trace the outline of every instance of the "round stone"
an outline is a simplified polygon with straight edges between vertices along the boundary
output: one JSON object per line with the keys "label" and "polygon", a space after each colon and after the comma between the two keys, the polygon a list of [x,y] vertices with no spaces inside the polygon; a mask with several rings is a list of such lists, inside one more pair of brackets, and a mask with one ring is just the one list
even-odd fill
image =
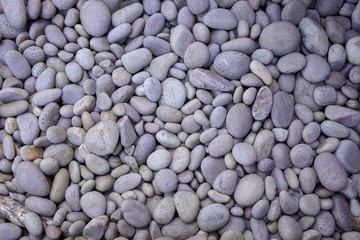
{"label": "round stone", "polygon": [[226,126],[228,131],[233,137],[237,138],[241,138],[247,135],[251,128],[252,122],[252,118],[251,111],[249,107],[242,103],[240,103],[231,107],[226,117]]}
{"label": "round stone", "polygon": [[330,73],[330,67],[326,60],[320,56],[316,54],[310,54],[306,56],[306,64],[304,68],[302,70],[302,75],[308,82],[313,83],[323,82]]}
{"label": "round stone", "polygon": [[200,229],[206,232],[210,232],[215,231],[226,225],[230,218],[230,212],[224,205],[216,203],[215,204],[211,204],[201,209],[198,215],[197,219],[197,223]]}
{"label": "round stone", "polygon": [[231,79],[239,79],[245,74],[249,71],[250,63],[250,58],[245,54],[240,52],[234,51],[227,51],[219,54],[218,54],[214,60],[214,68],[217,73],[226,78]]}
{"label": "round stone", "polygon": [[105,214],[106,208],[106,200],[104,196],[100,193],[96,191],[92,191],[83,195],[80,200],[80,204],[82,209],[87,216],[91,218],[94,218]]}
{"label": "round stone", "polygon": [[289,216],[283,215],[278,221],[278,232],[282,239],[287,240],[301,240],[303,235],[303,232],[299,223],[293,218]]}
{"label": "round stone", "polygon": [[83,4],[80,10],[80,18],[82,25],[87,33],[88,33],[93,36],[98,37],[104,35],[107,31],[110,25],[111,15],[110,17],[110,12],[106,5],[102,1],[90,0],[92,1],[88,1]]}
{"label": "round stone", "polygon": [[314,167],[317,175],[321,184],[327,189],[334,192],[339,191],[345,188],[347,184],[347,175],[345,170],[335,155],[331,153],[320,153],[316,158],[314,163]]}
{"label": "round stone", "polygon": [[236,202],[240,205],[245,207],[250,206],[257,202],[262,196],[264,192],[264,183],[263,179],[259,176],[255,174],[249,174],[240,179],[240,180],[237,185],[234,194],[234,198]]}
{"label": "round stone", "polygon": [[292,52],[299,46],[300,40],[300,33],[296,26],[289,22],[282,21],[278,21],[270,24],[265,27],[262,31],[259,38],[259,43],[260,47],[271,50],[274,54],[278,56],[282,56]]}
{"label": "round stone", "polygon": [[255,148],[251,145],[247,143],[243,142],[244,143],[239,143],[235,144],[232,150],[232,154],[234,158],[238,163],[242,165],[247,166],[254,164],[256,161],[257,156]]}
{"label": "round stone", "polygon": [[168,78],[162,82],[162,90],[163,88],[162,95],[160,101],[161,106],[162,105],[166,105],[172,107],[176,109],[180,109],[184,104],[186,97],[186,92],[184,84],[180,81],[174,78]]}
{"label": "round stone", "polygon": [[23,161],[25,162],[20,163],[16,169],[15,180],[16,178],[17,183],[20,187],[23,190],[28,193],[33,195],[42,197],[47,196],[50,192],[50,185],[44,174],[42,172],[38,167],[38,166],[33,163],[28,161]]}
{"label": "round stone", "polygon": [[355,65],[360,65],[360,37],[354,37],[347,41],[346,46],[346,52],[347,58],[349,62]]}
{"label": "round stone", "polygon": [[358,145],[352,141],[348,140],[342,140],[335,153],[335,155],[348,173],[357,173],[360,169],[360,151]]}

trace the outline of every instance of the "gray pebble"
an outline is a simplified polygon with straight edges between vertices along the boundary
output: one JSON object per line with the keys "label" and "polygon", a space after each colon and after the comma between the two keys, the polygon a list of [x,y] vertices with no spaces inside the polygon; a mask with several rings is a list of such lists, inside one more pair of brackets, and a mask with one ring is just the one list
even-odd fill
{"label": "gray pebble", "polygon": [[139,202],[135,200],[124,200],[121,204],[121,209],[123,216],[127,223],[137,228],[143,228],[149,225],[151,220],[151,214],[149,210],[146,206]]}
{"label": "gray pebble", "polygon": [[306,59],[305,56],[299,53],[290,53],[280,58],[277,64],[277,68],[278,68],[280,72],[285,73],[295,73],[301,70],[305,67],[306,63]]}
{"label": "gray pebble", "polygon": [[308,51],[309,50],[312,53],[317,54],[321,56],[325,56],[326,55],[328,51],[329,45],[328,37],[326,31],[322,28],[320,24],[313,19],[309,17],[306,17],[301,20],[299,24],[299,28],[304,45]]}
{"label": "gray pebble", "polygon": [[186,191],[178,191],[174,196],[174,202],[176,210],[179,215],[180,219],[185,223],[192,223],[196,218],[197,217],[200,206],[200,202],[197,196],[193,193]]}
{"label": "gray pebble", "polygon": [[[217,73],[226,78],[231,79],[238,79],[240,78],[249,71],[250,62],[250,58],[246,55],[240,52],[232,51],[227,51],[221,53],[217,55],[214,61],[214,68]],[[237,67],[234,66],[239,66]]]}
{"label": "gray pebble", "polygon": [[[257,202],[260,199],[264,192],[264,182],[261,177],[255,174],[249,174],[240,179],[240,180],[237,185],[236,188],[234,195],[235,200],[239,205],[244,206],[250,206]],[[248,190],[249,186],[251,186],[252,191]]]}
{"label": "gray pebble", "polygon": [[229,30],[233,29],[237,27],[238,21],[236,17],[232,11],[226,9],[216,8],[218,9],[213,9],[208,12],[204,17],[203,20],[204,24],[210,28],[217,29],[225,30]]}
{"label": "gray pebble", "polygon": [[293,218],[285,215],[281,217],[278,222],[278,230],[280,235],[282,239],[286,240],[290,240],[290,239],[294,240],[298,240],[302,239],[303,236],[303,232],[299,223]]}
{"label": "gray pebble", "polygon": [[197,218],[197,223],[200,229],[204,231],[209,232],[215,231],[221,228],[222,227],[229,221],[230,217],[230,213],[229,211],[224,205],[220,204],[211,204],[201,209]]}
{"label": "gray pebble", "polygon": [[0,233],[2,236],[6,236],[5,240],[15,240],[20,238],[22,234],[22,231],[20,227],[12,223],[1,223],[0,226]]}
{"label": "gray pebble", "polygon": [[96,37],[101,36],[106,33],[110,25],[110,12],[106,5],[102,2],[92,1],[88,1],[83,4],[80,10],[80,19],[85,31],[91,35]]}
{"label": "gray pebble", "polygon": [[140,174],[136,173],[129,173],[122,176],[121,176],[115,181],[114,186],[114,190],[119,193],[122,193],[126,191],[134,189],[140,184],[142,179]]}
{"label": "gray pebble", "polygon": [[81,197],[80,202],[81,207],[85,214],[91,218],[95,218],[101,215],[105,214],[106,206],[106,200],[104,196],[100,193],[95,191],[91,191],[93,192],[88,192]]}
{"label": "gray pebble", "polygon": [[265,27],[261,33],[259,39],[259,43],[261,48],[270,49],[275,55],[282,56],[294,51],[298,47],[300,40],[300,33],[296,26],[289,22],[280,21],[278,22],[272,23]]}
{"label": "gray pebble", "polygon": [[20,79],[24,79],[28,78],[31,74],[31,68],[29,63],[25,57],[19,52],[14,50],[10,50],[6,52],[4,59],[6,64],[10,69],[14,75],[16,77]]}
{"label": "gray pebble", "polygon": [[302,74],[305,79],[311,83],[316,83],[324,81],[326,78],[330,73],[330,67],[326,60],[325,60],[320,56],[316,54],[310,54],[306,56],[306,64],[304,68],[302,70]]}
{"label": "gray pebble", "polygon": [[283,92],[279,91],[281,92],[277,92],[274,96],[274,100],[273,107],[271,111],[271,117],[274,124],[277,127],[287,128],[290,124],[292,120],[294,113],[294,104],[293,100],[288,93]]}
{"label": "gray pebble", "polygon": [[24,219],[24,224],[29,233],[37,237],[40,237],[42,234],[44,229],[43,228],[42,222],[41,218],[35,213],[33,212],[29,212],[25,214]]}
{"label": "gray pebble", "polygon": [[47,216],[49,217],[54,216],[55,213],[57,209],[57,207],[55,204],[55,203],[48,199],[34,196],[29,196],[31,197],[26,198],[25,203],[26,208],[35,213],[43,216]]}

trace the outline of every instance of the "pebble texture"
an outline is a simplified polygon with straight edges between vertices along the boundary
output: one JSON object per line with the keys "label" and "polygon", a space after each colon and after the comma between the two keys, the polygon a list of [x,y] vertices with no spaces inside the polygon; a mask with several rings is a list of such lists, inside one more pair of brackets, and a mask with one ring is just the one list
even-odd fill
{"label": "pebble texture", "polygon": [[246,0],[184,0],[168,1],[154,0],[132,1],[108,0],[2,0],[0,10],[0,239],[112,239],[207,240],[221,239],[358,240],[360,228],[360,148],[360,105],[359,101],[360,67],[360,4],[358,0]]}

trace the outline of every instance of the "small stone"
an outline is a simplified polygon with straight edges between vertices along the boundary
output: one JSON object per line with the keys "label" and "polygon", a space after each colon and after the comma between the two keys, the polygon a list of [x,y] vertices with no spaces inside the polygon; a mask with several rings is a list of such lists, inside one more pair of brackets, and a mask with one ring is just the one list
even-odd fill
{"label": "small stone", "polygon": [[261,62],[257,60],[253,60],[250,64],[250,69],[252,72],[254,74],[262,80],[266,85],[270,85],[272,82],[272,77],[270,72]]}
{"label": "small stone", "polygon": [[29,233],[37,237],[40,237],[42,234],[44,229],[43,228],[42,220],[41,219],[36,213],[32,212],[27,212],[24,217],[24,223],[25,227]]}
{"label": "small stone", "polygon": [[12,223],[1,223],[0,226],[0,235],[2,236],[6,236],[5,240],[16,240],[20,238],[22,234],[22,231],[20,227]]}
{"label": "small stone", "polygon": [[245,166],[249,166],[255,163],[256,161],[257,156],[255,148],[251,145],[247,143],[243,142],[245,143],[236,143],[232,149],[232,154],[235,160],[240,164]]}
{"label": "small stone", "polygon": [[176,109],[180,109],[184,104],[186,97],[186,92],[184,84],[180,81],[174,78],[168,78],[162,82],[162,95],[160,100],[160,104],[162,105],[166,105],[172,107]]}
{"label": "small stone", "polygon": [[5,62],[6,64],[10,69],[14,75],[16,77],[20,79],[24,79],[28,78],[31,74],[31,68],[29,63],[25,57],[19,52],[14,50],[10,50],[6,52],[5,57]]}
{"label": "small stone", "polygon": [[149,65],[152,59],[152,55],[150,51],[148,49],[144,48],[140,48],[125,54],[121,57],[121,60],[125,68],[128,72],[132,74],[136,73],[140,70]]}
{"label": "small stone", "polygon": [[289,22],[282,21],[278,21],[270,24],[265,27],[262,31],[259,38],[259,43],[260,47],[271,50],[275,55],[282,56],[292,52],[299,46],[300,38],[300,33],[296,26]]}
{"label": "small stone", "polygon": [[239,79],[245,74],[249,71],[250,65],[250,58],[245,54],[240,52],[234,51],[227,51],[219,54],[215,57],[214,62],[214,69],[217,73],[226,78],[231,79]]}
{"label": "small stone", "polygon": [[288,128],[293,118],[294,112],[294,102],[293,100],[288,93],[280,91],[281,92],[277,92],[274,96],[274,100],[273,107],[271,111],[271,118],[275,126],[279,128]]}
{"label": "small stone", "polygon": [[335,220],[336,224],[341,230],[346,231],[350,231],[354,230],[355,224],[355,220],[352,214],[351,213],[349,205],[346,199],[342,196],[338,194],[335,194],[332,198],[334,205],[331,212]]}
{"label": "small stone", "polygon": [[200,229],[204,231],[209,232],[215,231],[226,225],[230,218],[230,213],[229,211],[224,205],[215,203],[216,204],[211,204],[201,209],[198,215],[197,219],[197,223]]}
{"label": "small stone", "polygon": [[[336,156],[330,153],[320,153],[316,158],[314,163],[314,167],[321,184],[327,189],[334,192],[339,191],[345,188],[347,184],[347,175],[345,170],[339,161]],[[336,181],[333,180],[336,179]]]}
{"label": "small stone", "polygon": [[299,24],[299,28],[304,45],[308,51],[309,50],[312,53],[316,54],[320,56],[324,56],[326,55],[328,51],[329,45],[328,37],[326,31],[322,28],[320,24],[313,19],[309,17],[306,17],[301,20]]}
{"label": "small stone", "polygon": [[178,25],[171,31],[170,36],[170,45],[173,52],[177,54],[179,57],[184,58],[185,52],[189,45],[195,41],[195,40],[192,34],[189,30],[188,28],[183,25]]}
{"label": "small stone", "polygon": [[233,12],[227,9],[218,8],[210,10],[204,17],[203,20],[204,24],[210,28],[217,29],[226,30],[230,30],[236,28],[238,24],[238,21],[236,17],[233,13]]}
{"label": "small stone", "polygon": [[156,173],[154,180],[154,182],[159,190],[162,192],[167,194],[175,191],[178,185],[178,181],[176,173],[173,170],[165,168],[166,169],[162,169]]}
{"label": "small stone", "polygon": [[234,193],[236,187],[238,176],[237,172],[234,170],[229,170],[229,169],[221,172],[215,179],[213,183],[213,188],[219,192],[228,195],[230,195]]}
{"label": "small stone", "polygon": [[338,159],[344,168],[348,173],[357,173],[360,169],[360,151],[358,145],[353,142],[354,141],[346,140],[342,140],[335,153],[335,155]]}
{"label": "small stone", "polygon": [[178,191],[174,196],[174,202],[176,210],[181,220],[185,223],[191,223],[195,220],[197,215],[200,208],[200,202],[196,194],[186,191]]}
{"label": "small stone", "polygon": [[207,47],[204,43],[199,42],[195,42],[191,44],[190,44],[188,48],[186,50],[184,56],[184,61],[185,65],[189,68],[195,68],[202,67],[209,61],[210,55],[209,51]]}
{"label": "small stone", "polygon": [[117,145],[120,132],[118,125],[114,121],[110,120],[105,120],[107,121],[102,121],[91,128],[87,132],[85,139],[85,143],[90,152],[94,153],[100,156],[103,156],[114,152]]}
{"label": "small stone", "polygon": [[264,183],[263,179],[259,176],[255,174],[249,174],[240,179],[240,180],[237,185],[234,194],[234,198],[236,202],[240,205],[245,207],[250,206],[257,202],[261,197],[264,193]]}
{"label": "small stone", "polygon": [[[237,138],[241,138],[247,135],[251,128],[252,122],[252,118],[251,111],[247,105],[240,103],[236,104],[230,108],[226,117],[226,126],[228,130],[228,131],[233,137]],[[237,126],[241,126],[241,128],[239,127]]]}
{"label": "small stone", "polygon": [[170,223],[166,225],[161,228],[161,232],[164,237],[167,237],[163,240],[176,239],[186,239],[191,237],[197,234],[199,230],[199,228],[196,222],[194,221],[193,223],[187,224],[182,221],[179,217],[177,217]]}
{"label": "small stone", "polygon": [[111,19],[109,10],[105,4],[106,3],[95,1],[88,1],[83,4],[80,10],[80,19],[85,31],[91,35],[96,37],[104,35],[107,31],[110,25],[110,21]]}
{"label": "small stone", "polygon": [[277,68],[278,68],[280,72],[285,73],[295,73],[302,70],[305,66],[306,64],[306,60],[305,56],[299,53],[290,53],[280,58],[277,64]]}
{"label": "small stone", "polygon": [[151,214],[147,207],[138,201],[128,199],[130,200],[124,200],[121,204],[121,211],[126,222],[133,226],[137,228],[142,228],[146,227],[150,224],[151,220]]}
{"label": "small stone", "polygon": [[306,56],[306,64],[304,68],[302,70],[302,75],[308,82],[313,83],[323,82],[330,73],[330,67],[326,60],[324,59],[320,56],[316,54],[310,54]]}
{"label": "small stone", "polygon": [[204,89],[213,90],[217,90],[227,92],[232,91],[234,90],[234,86],[231,82],[214,72],[200,68],[196,68],[198,69],[193,70],[190,75],[189,78],[190,83],[195,87]]}
{"label": "small stone", "polygon": [[354,37],[347,41],[346,46],[346,50],[347,58],[349,62],[355,65],[360,65],[360,53],[359,55],[360,46],[359,48],[360,37]]}
{"label": "small stone", "polygon": [[234,141],[231,135],[227,134],[223,134],[216,137],[209,143],[208,147],[209,155],[213,157],[221,157],[225,155],[229,152],[230,152],[233,146]]}
{"label": "small stone", "polygon": [[106,200],[104,196],[100,193],[95,191],[91,191],[83,195],[80,200],[80,204],[82,209],[85,213],[85,214],[91,218],[94,218],[99,216],[105,214],[106,206]]}
{"label": "small stone", "polygon": [[252,107],[252,116],[253,116],[255,120],[261,121],[266,119],[266,118],[269,114],[272,108],[273,102],[273,96],[270,89],[266,86],[262,86],[257,93],[254,103]]}
{"label": "small stone", "polygon": [[30,162],[21,162],[16,169],[16,173],[15,176],[17,183],[21,188],[23,190],[33,195],[42,197],[47,196],[50,192],[50,185],[45,176],[41,171],[34,163]]}
{"label": "small stone", "polygon": [[101,239],[103,236],[105,232],[108,225],[109,219],[107,216],[103,215],[102,215],[92,219],[84,228],[82,233],[84,237],[94,239]]}
{"label": "small stone", "polygon": [[116,192],[121,193],[134,189],[140,184],[142,179],[140,174],[136,173],[129,173],[119,177],[115,182],[114,185],[114,189]]}
{"label": "small stone", "polygon": [[279,234],[283,240],[301,240],[303,236],[303,232],[300,225],[296,220],[289,216],[285,216],[287,215],[280,217],[280,219],[278,221],[278,228]]}

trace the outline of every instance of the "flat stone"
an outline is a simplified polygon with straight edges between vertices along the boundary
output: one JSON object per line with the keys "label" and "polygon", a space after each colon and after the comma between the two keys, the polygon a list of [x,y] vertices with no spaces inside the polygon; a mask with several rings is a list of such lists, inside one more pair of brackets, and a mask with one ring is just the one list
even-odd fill
{"label": "flat stone", "polygon": [[189,78],[190,83],[195,87],[204,89],[213,90],[218,90],[220,91],[229,92],[234,90],[234,86],[231,82],[214,72],[200,68],[196,68],[198,69],[193,70],[190,75]]}
{"label": "flat stone", "polygon": [[198,214],[200,207],[200,202],[198,198],[195,193],[190,192],[186,191],[178,191],[174,196],[174,202],[176,210],[181,220],[185,223],[192,223],[196,218]]}
{"label": "flat stone", "polygon": [[200,229],[204,231],[209,232],[215,231],[226,225],[230,218],[230,213],[229,211],[224,205],[215,203],[216,204],[211,204],[201,209],[197,218],[197,223]]}
{"label": "flat stone", "polygon": [[264,193],[264,183],[263,179],[259,176],[255,174],[249,174],[240,179],[240,180],[237,185],[234,194],[234,198],[236,202],[240,205],[245,207],[253,205],[256,202],[261,198]]}
{"label": "flat stone", "polygon": [[121,211],[126,222],[133,226],[134,227],[138,228],[142,228],[146,227],[150,224],[151,218],[151,214],[148,208],[143,204],[135,200],[128,199],[130,200],[124,200],[121,204]]}
{"label": "flat stone", "polygon": [[16,178],[17,183],[21,188],[22,189],[30,194],[41,197],[47,196],[50,192],[50,185],[45,176],[41,171],[34,163],[30,162],[23,162],[19,164],[19,165],[16,169],[15,180]]}
{"label": "flat stone", "polygon": [[330,153],[322,153],[317,156],[314,163],[314,167],[321,184],[327,189],[334,192],[339,191],[345,188],[347,184],[347,175],[345,170],[339,161],[336,156]]}

